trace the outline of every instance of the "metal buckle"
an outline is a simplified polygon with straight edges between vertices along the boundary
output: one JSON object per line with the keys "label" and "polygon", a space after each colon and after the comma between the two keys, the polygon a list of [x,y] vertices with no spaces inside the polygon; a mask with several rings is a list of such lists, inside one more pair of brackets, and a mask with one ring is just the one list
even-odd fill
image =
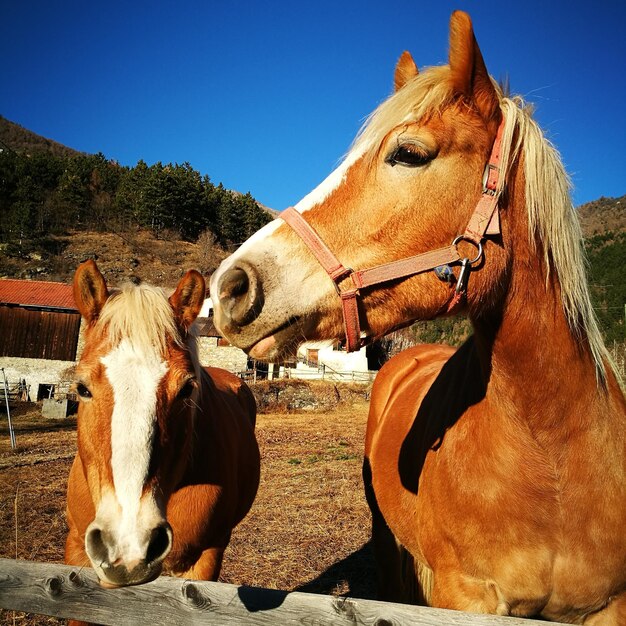
{"label": "metal buckle", "polygon": [[494,170],[498,172],[498,179],[499,177],[500,168],[492,163],[487,163],[483,175],[482,185],[483,189],[482,193],[489,195],[495,195],[497,191],[497,178],[494,188],[488,187],[491,171]]}
{"label": "metal buckle", "polygon": [[335,290],[337,294],[341,297],[343,293],[355,291],[358,296],[359,292],[355,284],[354,286],[354,281],[352,281],[354,289],[350,289],[343,291],[338,284],[349,278],[351,278],[354,273],[353,269],[349,267],[345,267],[343,272],[336,277],[332,279]]}

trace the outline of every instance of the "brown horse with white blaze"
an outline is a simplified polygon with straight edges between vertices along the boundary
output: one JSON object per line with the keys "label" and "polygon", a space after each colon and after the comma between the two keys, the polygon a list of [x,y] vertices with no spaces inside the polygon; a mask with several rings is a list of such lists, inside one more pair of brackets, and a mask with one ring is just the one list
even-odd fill
{"label": "brown horse with white blaze", "polygon": [[80,400],[78,418],[78,451],[70,473],[67,497],[68,535],[65,554],[66,564],[93,566],[103,586],[112,587],[142,583],[166,572],[194,579],[216,580],[232,530],[249,511],[259,484],[260,459],[254,432],[256,405],[250,389],[232,373],[215,368],[200,367],[192,325],[205,298],[205,281],[197,271],[188,270],[169,300],[161,289],[144,284],[127,286],[110,294],[105,281],[93,260],[80,265],[74,277],[74,298],[86,324],[84,349],[76,370],[76,390]]}
{"label": "brown horse with white blaze", "polygon": [[373,518],[373,539],[379,567],[379,588],[385,599],[412,599],[441,607],[590,624],[626,625],[626,402],[597,328],[586,281],[579,223],[569,197],[568,180],[556,150],[546,140],[521,99],[504,94],[488,74],[468,16],[456,11],[451,18],[449,64],[419,72],[409,53],[403,53],[395,72],[395,93],[372,114],[341,166],[283,217],[260,230],[217,270],[211,284],[217,325],[231,341],[257,358],[277,359],[305,340],[346,338],[351,348],[411,322],[459,312],[469,315],[475,335],[458,350],[441,346],[418,346],[395,357],[379,373],[373,390],[366,440],[364,476]]}

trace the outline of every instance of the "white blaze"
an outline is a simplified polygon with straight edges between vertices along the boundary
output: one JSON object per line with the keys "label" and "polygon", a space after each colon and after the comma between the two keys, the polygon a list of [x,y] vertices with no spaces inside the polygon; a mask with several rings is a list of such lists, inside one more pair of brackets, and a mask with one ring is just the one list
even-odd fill
{"label": "white blaze", "polygon": [[[342,163],[320,184],[296,204],[294,208],[301,213],[307,211],[326,200],[345,180],[348,170],[365,153],[367,146],[363,145],[359,150],[350,152]],[[284,223],[282,219],[275,219],[260,229],[241,245],[239,249],[226,259],[222,263],[214,274],[211,283],[211,293],[215,295],[219,277],[236,263],[237,259],[243,256],[260,242],[271,236],[280,225]]]}
{"label": "white blaze", "polygon": [[143,486],[148,473],[156,420],[157,390],[160,382],[168,369],[167,365],[155,351],[139,349],[127,340],[122,340],[118,346],[102,359],[114,396],[114,405],[111,422],[111,465],[116,496],[122,511],[121,537],[135,535],[132,531],[136,526]]}
{"label": "white blaze", "polygon": [[349,153],[341,164],[321,183],[295,205],[295,209],[302,213],[321,203],[329,197],[345,180],[347,173],[350,168],[365,152],[365,147],[357,151],[353,151]]}

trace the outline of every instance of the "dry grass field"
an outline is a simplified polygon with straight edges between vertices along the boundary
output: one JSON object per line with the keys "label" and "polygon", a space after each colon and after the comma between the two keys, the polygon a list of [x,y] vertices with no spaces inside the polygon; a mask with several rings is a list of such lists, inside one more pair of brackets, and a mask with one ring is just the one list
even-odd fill
{"label": "dry grass field", "polygon": [[[374,568],[369,548],[370,520],[361,485],[361,462],[367,412],[367,402],[353,399],[327,411],[286,412],[259,414],[257,424],[257,434],[262,456],[262,475],[258,495],[250,514],[235,530],[225,560],[220,580],[229,583],[322,593],[347,594],[357,597],[374,597]],[[75,450],[75,419],[57,421],[42,419],[38,405],[29,405],[14,414],[18,448],[11,452],[5,413],[0,414],[0,557],[62,563],[66,527],[64,509],[66,480]],[[52,618],[1,611],[0,623],[22,625],[64,623]]]}

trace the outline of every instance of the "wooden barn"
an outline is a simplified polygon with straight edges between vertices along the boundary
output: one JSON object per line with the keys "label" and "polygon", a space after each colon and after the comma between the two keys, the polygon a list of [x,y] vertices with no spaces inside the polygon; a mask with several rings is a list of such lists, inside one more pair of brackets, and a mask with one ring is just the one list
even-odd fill
{"label": "wooden barn", "polygon": [[61,283],[7,279],[0,279],[0,357],[16,357],[32,359],[47,359],[65,361],[74,361],[76,356],[81,319],[73,298],[71,285]]}

